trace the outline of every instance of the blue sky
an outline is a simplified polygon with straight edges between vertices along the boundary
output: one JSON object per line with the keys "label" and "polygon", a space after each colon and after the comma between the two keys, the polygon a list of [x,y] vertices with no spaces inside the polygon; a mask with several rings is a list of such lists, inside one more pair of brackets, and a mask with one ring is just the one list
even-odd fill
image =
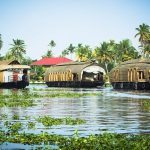
{"label": "blue sky", "polygon": [[124,39],[129,38],[132,42],[132,43],[137,49],[138,45],[138,39],[133,37],[136,33],[135,28],[144,23],[150,25],[150,0],[0,0],[0,34],[2,34],[2,39],[4,43],[2,48],[0,52],[3,55],[8,51],[12,43],[12,39],[21,39],[25,41],[27,52],[26,56],[28,56],[34,59],[40,59],[46,52],[48,48],[48,43],[52,40],[56,41],[56,46],[53,50],[55,56],[59,56],[64,49],[69,46],[70,42],[74,45],[81,43],[89,45],[93,48],[99,45],[101,42],[106,41],[113,39],[117,42]]}

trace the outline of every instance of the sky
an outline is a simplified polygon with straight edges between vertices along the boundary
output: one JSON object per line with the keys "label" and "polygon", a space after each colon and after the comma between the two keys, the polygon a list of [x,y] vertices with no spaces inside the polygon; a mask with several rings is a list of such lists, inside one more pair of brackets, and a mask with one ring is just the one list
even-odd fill
{"label": "sky", "polygon": [[26,47],[26,57],[29,57],[33,59],[41,59],[41,56],[46,54],[48,47],[48,43],[52,40],[54,40],[56,44],[56,48],[53,48],[53,52],[55,57],[59,56],[64,49],[68,47],[72,43],[75,47],[78,43],[82,43],[84,45],[88,45],[94,48],[104,41],[114,40],[118,42],[124,39],[130,39],[133,45],[137,48],[139,44],[138,39],[134,37],[137,32],[135,28],[139,27],[140,24],[144,23],[150,26],[150,0],[0,0],[0,33],[2,36],[3,46],[0,52],[2,56],[6,54],[9,50],[14,39],[20,39],[25,41]]}

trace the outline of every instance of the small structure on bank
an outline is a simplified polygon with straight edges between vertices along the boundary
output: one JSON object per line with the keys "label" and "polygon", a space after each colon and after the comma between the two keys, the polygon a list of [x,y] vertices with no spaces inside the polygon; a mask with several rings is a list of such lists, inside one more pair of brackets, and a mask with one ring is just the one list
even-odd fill
{"label": "small structure on bank", "polygon": [[122,63],[116,67],[111,70],[110,73],[110,81],[114,89],[134,89],[139,90],[150,89],[150,59],[136,59],[128,61]]}
{"label": "small structure on bank", "polygon": [[22,65],[16,60],[12,60],[8,61],[0,61],[0,88],[24,88],[29,85],[29,71],[30,67],[26,65]]}
{"label": "small structure on bank", "polygon": [[45,73],[45,80],[46,84],[50,87],[86,87],[86,88],[90,87],[94,87],[101,86],[104,84],[103,75],[105,74],[105,70],[97,64],[92,62],[71,62],[69,63],[65,63],[52,66],[47,69]]}

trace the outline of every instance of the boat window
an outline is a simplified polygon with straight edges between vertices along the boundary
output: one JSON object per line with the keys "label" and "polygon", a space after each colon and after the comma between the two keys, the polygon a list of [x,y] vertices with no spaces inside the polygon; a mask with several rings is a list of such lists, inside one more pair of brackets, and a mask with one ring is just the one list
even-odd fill
{"label": "boat window", "polygon": [[139,71],[139,79],[145,79],[144,75],[144,71]]}
{"label": "boat window", "polygon": [[73,80],[76,81],[78,80],[78,74],[77,73],[73,73]]}

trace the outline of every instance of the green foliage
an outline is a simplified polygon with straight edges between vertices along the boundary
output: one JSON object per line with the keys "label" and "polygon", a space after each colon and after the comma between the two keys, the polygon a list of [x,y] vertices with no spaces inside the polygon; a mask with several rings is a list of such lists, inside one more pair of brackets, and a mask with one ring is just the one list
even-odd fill
{"label": "green foliage", "polygon": [[5,114],[1,114],[0,120],[7,119],[8,116]]}
{"label": "green foliage", "polygon": [[3,43],[2,38],[0,33],[0,51],[3,45]]}
{"label": "green foliage", "polygon": [[28,122],[27,127],[28,125],[28,129],[35,129],[35,124],[37,123],[33,122]]}
{"label": "green foliage", "polygon": [[[102,150],[107,149],[111,149],[126,150],[124,149],[133,150],[141,149],[144,150],[148,150],[150,146],[150,135],[141,135],[123,134],[107,133],[96,135],[91,135],[87,137],[78,137],[78,133],[77,132],[75,137],[66,137],[59,135],[52,135],[45,132],[42,133],[37,135],[38,134],[30,134],[22,133],[18,134],[18,132],[16,132],[15,136],[11,136],[11,134],[3,132],[5,131],[0,131],[0,141],[1,143],[6,142],[27,144],[31,145],[32,144],[42,144],[44,147],[44,144],[47,148],[51,148],[51,146],[56,145],[58,146],[57,149],[66,150],[71,150],[76,149],[76,150],[80,149],[85,150],[91,149],[92,150],[98,150],[96,149]],[[20,127],[16,128],[19,129],[19,128]]]}
{"label": "green foliage", "polygon": [[86,121],[78,118],[74,119],[70,118],[72,117],[60,118],[53,118],[49,116],[43,116],[45,117],[41,117],[37,118],[37,121],[41,123],[45,126],[48,127],[54,125],[62,125],[60,124],[73,125],[84,124],[85,122]]}
{"label": "green foliage", "polygon": [[22,62],[23,57],[24,59],[24,54],[26,54],[26,50],[25,46],[26,48],[24,41],[19,39],[14,40],[13,38],[13,44],[11,44],[12,48],[11,46],[10,50],[6,55],[6,59],[10,59],[19,60],[17,61]]}
{"label": "green foliage", "polygon": [[33,66],[31,70],[31,74],[30,79],[32,80],[39,81],[43,81],[44,79],[44,74],[46,69],[44,67],[40,66]]}
{"label": "green foliage", "polygon": [[150,111],[150,100],[142,100],[141,105],[144,110]]}
{"label": "green foliage", "polygon": [[19,107],[17,106],[25,107],[34,106],[33,101],[34,103],[34,100],[29,98],[32,96],[30,96],[25,94],[21,95],[14,94],[8,95],[1,95],[0,93],[0,107]]}
{"label": "green foliage", "polygon": [[14,114],[12,118],[14,119],[12,120],[19,120],[19,116],[15,114]]}

